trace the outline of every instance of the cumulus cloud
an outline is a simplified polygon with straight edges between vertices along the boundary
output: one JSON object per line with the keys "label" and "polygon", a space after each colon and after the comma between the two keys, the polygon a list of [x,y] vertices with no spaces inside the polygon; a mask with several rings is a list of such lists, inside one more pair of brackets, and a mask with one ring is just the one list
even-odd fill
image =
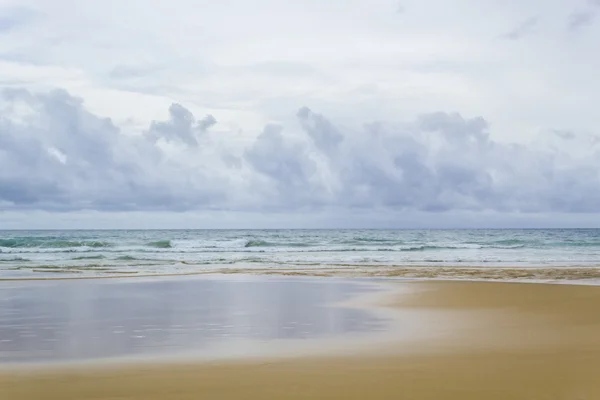
{"label": "cumulus cloud", "polygon": [[435,112],[421,115],[412,121],[394,124],[377,122],[358,127],[337,123],[307,107],[300,108],[296,115],[297,123],[287,126],[268,124],[241,147],[230,145],[234,132],[212,131],[218,124],[213,116],[197,118],[181,104],[172,104],[166,121],[155,121],[142,132],[130,132],[87,110],[83,101],[62,90],[42,93],[12,89],[0,91],[0,203],[4,209],[60,211],[81,210],[119,211],[126,210],[152,211],[219,210],[250,211],[296,211],[332,207],[351,210],[409,210],[430,212],[461,211],[530,212],[600,212],[600,138],[562,130],[547,131],[531,144],[514,144],[495,141],[490,134],[487,121],[481,117],[469,118],[457,113]]}
{"label": "cumulus cloud", "polygon": [[[0,201],[8,202],[15,208],[30,208],[52,210],[90,209],[107,210],[118,210],[166,208],[181,209],[196,207],[219,198],[218,190],[211,187],[212,179],[219,179],[218,171],[213,171],[208,179],[203,170],[195,170],[193,176],[186,175],[188,169],[196,167],[192,159],[188,164],[161,146],[165,144],[157,139],[178,140],[186,147],[196,144],[196,135],[205,131],[210,118],[197,122],[185,108],[173,104],[170,121],[154,122],[143,136],[123,133],[110,119],[99,117],[87,111],[82,101],[61,90],[44,93],[34,93],[24,90],[3,90],[0,95]],[[186,190],[187,183],[192,185],[203,190]]]}
{"label": "cumulus cloud", "polygon": [[208,115],[202,119],[197,121],[189,110],[179,104],[174,103],[169,109],[170,120],[165,122],[161,121],[153,122],[150,128],[146,134],[148,138],[154,141],[161,139],[169,141],[181,141],[190,146],[198,146],[198,138],[212,126],[216,124],[216,120],[212,115]]}

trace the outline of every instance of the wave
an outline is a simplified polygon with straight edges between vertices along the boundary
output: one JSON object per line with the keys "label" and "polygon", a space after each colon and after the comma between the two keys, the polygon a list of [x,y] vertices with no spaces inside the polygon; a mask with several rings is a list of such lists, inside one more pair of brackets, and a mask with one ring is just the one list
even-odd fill
{"label": "wave", "polygon": [[493,240],[485,241],[487,240],[477,241],[465,241],[464,244],[467,245],[481,246],[483,248],[500,248],[518,246],[534,245],[539,244],[538,240],[511,239],[510,239],[502,239],[498,240]]}
{"label": "wave", "polygon": [[12,238],[10,239],[0,239],[0,247],[9,248],[64,248],[87,247],[99,248],[110,247],[114,244],[108,242],[98,241],[82,241],[62,240],[38,238]]}
{"label": "wave", "polygon": [[[472,245],[466,244],[464,245],[449,245],[445,246],[431,245],[424,245],[404,248],[398,249],[392,249],[389,251],[409,251],[407,252],[416,251],[439,250],[468,250],[491,249],[505,249],[507,250],[524,248],[526,245],[519,245],[515,244],[507,245]],[[379,249],[376,251],[383,251],[383,249]]]}
{"label": "wave", "polygon": [[521,248],[567,248],[571,247],[575,248],[580,247],[600,247],[600,241],[578,241],[566,238],[566,239],[558,241],[552,240],[546,240],[534,239],[530,240],[520,239],[507,239],[492,241],[484,241],[478,242],[479,241],[464,242],[468,244],[478,245],[482,248],[500,249]]}
{"label": "wave", "polygon": [[0,262],[30,262],[31,260],[26,258],[20,257],[11,257],[13,258],[1,259],[0,258]]}
{"label": "wave", "polygon": [[579,242],[573,241],[566,241],[562,242],[557,242],[547,243],[548,247],[600,247],[600,242],[587,242],[583,241]]}
{"label": "wave", "polygon": [[66,272],[82,270],[101,271],[110,270],[111,268],[104,265],[98,264],[71,265],[65,265],[41,264],[43,265],[38,265],[18,266],[10,269],[15,270],[58,270]]}
{"label": "wave", "polygon": [[[396,249],[393,248],[387,251],[415,252],[419,251],[438,250],[461,250],[478,249],[482,248],[480,246],[474,247],[471,245],[448,245],[444,246],[434,245],[416,245],[418,246],[407,247]],[[384,251],[384,249],[379,249],[376,251]]]}
{"label": "wave", "polygon": [[464,250],[475,249],[479,249],[482,247],[475,247],[467,245],[448,245],[444,246],[434,245],[418,245],[414,246],[401,248],[379,249],[375,251],[389,251],[412,252],[427,251],[440,250]]}
{"label": "wave", "polygon": [[[451,251],[485,250],[492,249],[517,250],[526,246],[491,246],[457,245],[440,246],[434,245],[418,245],[403,247],[399,246],[381,247],[352,246],[344,247],[339,246],[319,247],[311,245],[299,245],[290,248],[288,244],[270,244],[266,242],[252,242],[242,248],[238,247],[224,248],[175,248],[169,243],[157,243],[147,244],[143,247],[135,248],[120,248],[102,249],[102,256],[98,254],[98,249],[11,249],[4,254],[48,254],[73,254],[72,260],[99,259],[106,258],[112,255],[111,259],[122,260],[151,260],[153,254],[163,254],[187,256],[195,254],[254,254],[263,253],[267,254],[306,253],[336,253],[359,252],[434,252],[442,250]],[[140,258],[134,254],[147,255],[146,257]],[[156,261],[168,261],[161,259],[156,259]],[[84,255],[91,252],[89,256]]]}
{"label": "wave", "polygon": [[486,245],[484,244],[488,244],[491,246],[497,245],[502,246],[518,246],[520,245],[535,244],[539,242],[537,240],[531,241],[533,240],[513,239],[502,239],[504,240],[499,240],[491,242],[485,243],[482,244]]}
{"label": "wave", "polygon": [[387,243],[402,244],[403,242],[395,240],[378,238],[360,237],[356,237],[351,240],[344,241],[341,243],[347,244],[368,243]]}
{"label": "wave", "polygon": [[[340,252],[363,251],[395,251],[402,252],[436,250],[458,250],[481,249],[485,248],[494,249],[516,249],[526,247],[523,241],[513,240],[498,241],[489,244],[469,242],[463,244],[449,245],[438,245],[418,244],[410,245],[406,243],[396,241],[379,239],[367,239],[344,241],[340,244],[347,245],[350,247],[337,247],[333,245],[329,248],[319,248],[312,250],[296,250],[294,251],[315,252]],[[285,247],[293,248],[312,247],[321,247],[322,245],[308,243],[288,242],[270,242],[262,240],[248,240],[243,247],[247,248],[252,248],[257,247],[261,248],[274,247],[280,248]],[[390,246],[382,248],[373,248],[374,246],[368,247],[368,244]],[[236,252],[234,248],[223,250],[229,252]]]}
{"label": "wave", "polygon": [[[160,263],[167,265],[167,264],[179,262],[179,260],[173,259],[152,258],[138,257],[133,256],[129,255],[125,255],[114,258],[114,260],[119,261],[143,261],[147,263],[143,264],[139,264],[140,265],[154,265],[152,264],[148,264],[148,262]],[[138,264],[130,264],[133,265],[138,265]]]}
{"label": "wave", "polygon": [[83,256],[73,257],[72,260],[96,260],[105,259],[105,256],[101,255],[94,255],[90,256]]}
{"label": "wave", "polygon": [[245,243],[244,247],[248,248],[249,247],[266,247],[270,246],[270,243],[265,241],[255,240],[250,240]]}
{"label": "wave", "polygon": [[261,240],[250,240],[245,243],[244,248],[257,247],[310,247],[314,245],[310,243],[294,242],[277,242],[279,243],[265,241]]}
{"label": "wave", "polygon": [[170,240],[159,240],[161,241],[156,241],[147,243],[146,246],[156,248],[172,248],[172,244]]}

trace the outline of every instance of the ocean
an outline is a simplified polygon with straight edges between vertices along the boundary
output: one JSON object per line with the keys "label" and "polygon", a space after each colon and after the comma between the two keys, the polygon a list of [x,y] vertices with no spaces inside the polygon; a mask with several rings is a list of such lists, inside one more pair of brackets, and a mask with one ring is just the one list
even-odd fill
{"label": "ocean", "polygon": [[210,272],[294,271],[298,270],[315,272],[333,270],[351,275],[355,271],[388,271],[427,268],[428,276],[435,277],[435,271],[447,271],[451,268],[475,268],[479,270],[497,270],[501,268],[535,269],[586,268],[591,270],[600,265],[600,229],[552,229],[548,230],[86,230],[38,231],[0,231],[0,279],[16,278],[110,276],[160,274],[188,274]]}

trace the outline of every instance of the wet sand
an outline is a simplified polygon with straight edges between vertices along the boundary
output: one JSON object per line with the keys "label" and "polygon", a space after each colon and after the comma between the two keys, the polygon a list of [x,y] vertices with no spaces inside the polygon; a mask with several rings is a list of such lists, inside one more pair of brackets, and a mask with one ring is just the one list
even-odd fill
{"label": "wet sand", "polygon": [[[594,265],[582,266],[483,266],[423,265],[404,266],[396,265],[316,264],[303,264],[299,263],[285,267],[258,268],[254,266],[243,266],[237,267],[216,265],[210,268],[201,266],[193,271],[170,273],[142,273],[135,271],[122,271],[110,269],[102,270],[96,268],[78,269],[78,267],[57,269],[48,268],[32,270],[21,266],[19,270],[1,270],[0,282],[5,281],[87,280],[161,277],[165,278],[191,276],[210,276],[215,274],[230,275],[286,276],[325,277],[351,277],[419,279],[506,281],[569,282],[573,283],[600,284],[600,267]],[[194,265],[182,262],[190,267]]]}
{"label": "wet sand", "polygon": [[99,361],[113,362],[117,359],[128,362],[132,359],[196,357],[204,360],[224,357],[261,356],[267,347],[277,347],[268,351],[279,354],[281,347],[294,348],[327,339],[337,341],[341,338],[360,336],[371,337],[371,333],[390,329],[388,320],[359,307],[338,307],[333,304],[381,291],[380,285],[355,280],[230,275],[206,277],[163,277],[149,279],[25,281],[0,282],[0,368],[4,365],[14,366]]}
{"label": "wet sand", "polygon": [[202,363],[146,363],[128,366],[73,368],[0,372],[0,393],[3,399],[198,399],[445,399],[600,399],[600,287],[567,285],[463,282],[414,282],[401,285],[414,285],[415,291],[384,300],[385,306],[407,308],[424,313],[442,311],[436,329],[444,333],[434,340],[426,336],[407,345],[406,341],[374,343],[370,349],[349,349],[344,356],[327,355],[272,359]]}

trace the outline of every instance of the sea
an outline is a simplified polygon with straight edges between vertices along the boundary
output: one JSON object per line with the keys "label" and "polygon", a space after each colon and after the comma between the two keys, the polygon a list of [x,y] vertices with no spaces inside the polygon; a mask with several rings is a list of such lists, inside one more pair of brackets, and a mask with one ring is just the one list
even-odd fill
{"label": "sea", "polygon": [[0,279],[87,277],[101,277],[135,275],[149,275],[194,274],[218,272],[287,272],[300,271],[305,274],[333,271],[349,275],[383,271],[394,277],[394,271],[427,271],[426,277],[436,277],[436,271],[470,268],[480,271],[497,271],[507,267],[515,270],[542,269],[546,270],[571,268],[596,270],[600,265],[600,229],[544,229],[478,230],[86,230],[0,231]]}

